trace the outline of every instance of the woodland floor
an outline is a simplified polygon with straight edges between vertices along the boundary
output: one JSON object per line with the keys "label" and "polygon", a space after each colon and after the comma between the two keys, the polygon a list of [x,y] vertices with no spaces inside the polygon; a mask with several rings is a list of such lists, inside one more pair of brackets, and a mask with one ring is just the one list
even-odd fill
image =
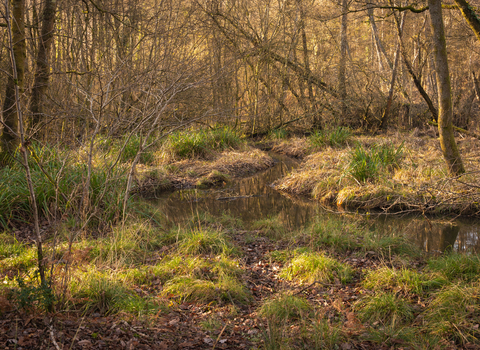
{"label": "woodland floor", "polygon": [[[336,236],[323,227],[323,223],[317,223],[318,227],[300,234],[296,232],[272,232],[271,228],[248,229],[241,226],[223,227],[217,223],[208,223],[216,230],[224,231],[230,243],[239,250],[238,266],[241,270],[241,280],[250,297],[248,302],[239,302],[230,297],[230,301],[208,303],[162,295],[166,305],[155,314],[136,316],[122,312],[103,312],[66,311],[47,313],[34,308],[22,309],[4,292],[0,294],[0,349],[272,349],[440,349],[480,349],[479,333],[480,315],[480,283],[477,277],[463,277],[469,274],[477,276],[480,269],[478,257],[473,255],[456,270],[445,277],[440,270],[428,269],[428,257],[417,253],[410,255],[401,250],[405,242],[397,240],[382,246],[372,242],[370,249],[358,227],[350,232],[345,222],[336,222]],[[288,279],[281,276],[296,254],[300,256],[308,249],[314,254],[325,255],[352,270],[352,277],[347,281],[340,281],[340,276],[335,275],[324,280],[307,281],[296,278]],[[448,288],[458,288],[460,294],[473,292],[472,303],[462,307],[464,312],[444,330],[431,332],[428,327],[435,327],[434,305]],[[360,299],[386,292],[406,301],[410,321],[398,320],[394,309],[380,310],[379,318],[386,314],[384,321],[375,321],[358,312]],[[298,297],[312,307],[307,317],[301,313],[289,315],[277,325],[259,312],[261,306],[281,295]],[[417,146],[433,159],[438,159],[438,152],[429,148],[430,140],[415,146],[416,139],[405,145],[408,163],[413,175],[405,175],[405,183],[411,180],[418,166],[411,160]],[[146,283],[139,283],[131,288],[140,297],[156,297],[162,293],[163,283],[153,277]],[[195,171],[185,170],[180,162],[168,176],[192,177],[191,184],[201,176],[208,177],[212,169],[195,162]],[[382,269],[392,271],[392,276],[379,291],[378,286],[368,287],[365,283],[368,274]],[[247,173],[271,166],[271,158],[252,150],[252,165],[260,160],[260,167],[249,166]],[[148,260],[160,261],[176,248],[173,243],[151,252]],[[16,239],[28,244],[32,243],[32,227],[25,226],[15,231]],[[407,270],[419,276],[419,286],[413,287],[407,281],[403,283],[397,274]],[[224,173],[239,173],[234,161],[219,161],[215,169]],[[303,141],[294,141],[293,151],[285,153],[301,158],[306,156],[308,148]],[[315,332],[309,323],[317,321],[325,325],[323,338],[315,340]],[[0,271],[0,281],[14,277],[19,271],[4,269]],[[307,166],[297,172],[301,184],[309,178]],[[429,279],[440,276],[438,286],[430,286]],[[287,252],[288,258],[274,258],[278,252]],[[420,174],[426,181],[432,179],[430,167],[427,180],[425,172]],[[202,259],[213,259],[212,255],[202,253]],[[462,145],[466,149],[474,142],[469,140]],[[402,333],[406,328],[414,332],[407,336]],[[295,192],[295,187],[292,179],[291,192]],[[306,171],[308,176],[300,177],[302,171]],[[433,175],[440,176],[444,172],[438,171]],[[430,317],[430,324],[423,318]]]}
{"label": "woodland floor", "polygon": [[[169,306],[169,313],[162,313],[144,320],[119,315],[111,316],[102,316],[98,314],[83,316],[78,314],[60,313],[55,314],[27,313],[14,310],[13,305],[4,298],[0,299],[0,308],[4,310],[0,317],[0,349],[180,349],[255,349],[264,347],[264,340],[268,327],[263,318],[259,317],[256,311],[261,302],[271,298],[277,291],[287,291],[304,297],[312,303],[323,306],[323,311],[333,321],[344,320],[344,331],[352,337],[339,344],[341,349],[391,349],[391,345],[382,345],[360,340],[360,336],[364,328],[351,311],[351,303],[357,300],[364,290],[355,281],[345,285],[339,283],[327,284],[299,284],[278,278],[278,272],[283,267],[282,263],[274,262],[266,255],[270,252],[287,248],[260,236],[253,242],[245,242],[245,236],[251,234],[258,235],[259,232],[238,231],[232,238],[242,248],[244,280],[253,297],[252,302],[246,305],[236,304],[234,313],[231,305],[204,305],[192,302]],[[352,254],[339,255],[340,260],[350,265],[357,271],[365,269],[374,269],[385,262],[374,252],[367,252],[364,259]],[[220,326],[217,330],[207,331],[200,324],[213,316],[220,321]],[[135,290],[141,295],[156,293],[156,287]],[[471,345],[470,349],[480,349],[480,346]]]}

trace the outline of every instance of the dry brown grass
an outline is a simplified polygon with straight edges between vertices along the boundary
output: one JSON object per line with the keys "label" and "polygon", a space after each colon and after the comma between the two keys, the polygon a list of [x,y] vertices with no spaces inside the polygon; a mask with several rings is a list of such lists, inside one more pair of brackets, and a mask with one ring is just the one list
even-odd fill
{"label": "dry brown grass", "polygon": [[272,151],[277,153],[286,155],[290,157],[298,158],[302,158],[306,156],[309,152],[309,146],[306,138],[302,138],[294,137],[294,138],[283,140],[276,144],[272,147]]}
{"label": "dry brown grass", "polygon": [[459,178],[449,177],[446,165],[443,159],[438,140],[433,138],[395,134],[381,137],[355,137],[355,141],[367,147],[376,144],[391,142],[397,146],[404,144],[404,157],[398,169],[384,170],[377,179],[360,182],[348,175],[345,170],[349,160],[350,147],[342,149],[334,148],[326,148],[306,157],[301,167],[275,184],[277,189],[294,194],[308,195],[322,202],[352,209],[379,209],[389,211],[418,211],[428,213],[447,213],[469,215],[480,215],[480,189],[474,186],[479,186],[480,164],[480,141],[472,138],[460,138],[458,144],[467,172]]}
{"label": "dry brown grass", "polygon": [[208,178],[212,176],[211,174],[222,174],[234,178],[248,176],[273,166],[274,161],[268,154],[261,150],[249,147],[239,150],[229,150],[215,154],[210,160],[200,159],[189,159],[177,161],[166,162],[158,167],[141,169],[137,177],[137,191],[144,193],[150,191],[160,191],[169,190],[175,188],[186,188],[193,187],[198,183],[202,182],[202,178]]}

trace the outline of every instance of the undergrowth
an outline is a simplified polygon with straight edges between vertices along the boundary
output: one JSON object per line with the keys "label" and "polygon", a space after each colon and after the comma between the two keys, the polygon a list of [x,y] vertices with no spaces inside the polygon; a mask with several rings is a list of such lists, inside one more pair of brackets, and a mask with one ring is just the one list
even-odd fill
{"label": "undergrowth", "polygon": [[228,148],[236,148],[240,145],[242,141],[239,135],[233,130],[227,127],[217,127],[212,129],[181,131],[169,135],[167,144],[168,150],[175,158],[206,157],[213,151],[222,151]]}

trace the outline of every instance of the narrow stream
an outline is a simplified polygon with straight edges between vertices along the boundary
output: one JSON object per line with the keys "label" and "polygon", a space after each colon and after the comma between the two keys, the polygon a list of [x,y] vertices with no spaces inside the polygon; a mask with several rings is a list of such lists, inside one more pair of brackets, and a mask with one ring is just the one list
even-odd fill
{"label": "narrow stream", "polygon": [[[319,216],[338,215],[343,214],[327,212],[312,200],[289,197],[275,190],[270,185],[275,181],[299,165],[297,161],[288,157],[275,154],[273,156],[276,161],[274,167],[253,176],[236,181],[223,188],[207,189],[193,189],[177,191],[163,194],[156,199],[156,204],[159,210],[169,219],[175,222],[180,222],[193,214],[207,212],[213,215],[220,215],[224,213],[240,218],[247,224],[258,220],[274,217],[289,229],[298,229]],[[480,251],[480,241],[479,237],[480,221],[454,220],[435,218],[426,219],[420,216],[401,217],[392,215],[380,215],[368,218],[367,225],[370,229],[382,234],[392,233],[405,235],[425,251],[434,253],[450,249],[461,252],[474,251]]]}

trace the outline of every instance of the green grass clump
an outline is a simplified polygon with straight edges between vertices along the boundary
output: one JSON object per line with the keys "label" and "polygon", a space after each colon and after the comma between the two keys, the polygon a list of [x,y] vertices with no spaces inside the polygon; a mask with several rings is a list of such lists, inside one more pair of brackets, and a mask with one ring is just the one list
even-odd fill
{"label": "green grass clump", "polygon": [[437,275],[421,273],[406,268],[398,269],[386,267],[383,267],[377,270],[372,270],[368,271],[362,284],[366,288],[376,290],[390,290],[396,292],[423,294],[436,289],[440,288],[448,282],[444,279]]}
{"label": "green grass clump", "polygon": [[279,217],[270,217],[258,220],[252,223],[252,229],[261,231],[260,235],[275,239],[280,239],[285,237],[286,231],[284,226]]}
{"label": "green grass clump", "polygon": [[327,130],[323,130],[315,131],[309,138],[309,142],[312,147],[319,147],[317,148],[323,147],[327,145],[333,147],[340,147],[346,144],[351,137],[352,136],[351,131],[349,128],[342,127],[338,127],[333,129]]}
{"label": "green grass clump", "polygon": [[183,301],[194,301],[206,303],[210,303],[214,302],[219,303],[246,303],[250,301],[251,297],[250,293],[236,276],[226,273],[217,273],[210,279],[202,279],[191,276],[178,276],[166,282],[163,289],[162,294]]}
{"label": "green grass clump", "polygon": [[296,279],[302,282],[306,282],[311,283],[315,281],[326,283],[332,283],[337,280],[345,283],[352,279],[353,271],[351,267],[325,255],[321,253],[311,252],[307,253],[303,253],[293,258],[288,265],[280,272],[280,277],[290,280]]}
{"label": "green grass clump", "polygon": [[227,127],[204,130],[193,130],[178,132],[169,135],[168,142],[168,149],[173,156],[177,158],[204,157],[213,151],[222,151],[228,148],[237,148],[241,142],[241,139],[237,133],[228,127]]}
{"label": "green grass clump", "polygon": [[19,242],[15,240],[12,242],[9,238],[6,242],[0,242],[0,272],[6,272],[10,270],[26,271],[33,267],[37,265],[36,255],[36,251],[35,247],[26,245]]}
{"label": "green grass clump", "polygon": [[308,348],[319,349],[339,349],[340,345],[345,339],[342,329],[341,325],[333,324],[327,319],[324,317],[320,318],[316,318],[313,320],[312,327],[306,327],[304,330],[304,338],[309,339],[312,344]]}
{"label": "green grass clump", "polygon": [[178,247],[179,251],[185,254],[228,254],[226,255],[237,254],[237,250],[230,241],[224,231],[205,227],[198,228],[184,231],[179,235]]}
{"label": "green grass clump", "polygon": [[403,157],[403,142],[397,149],[393,144],[374,145],[369,149],[365,149],[362,145],[358,144],[350,153],[350,160],[345,171],[345,175],[351,176],[358,181],[364,182],[368,180],[373,180],[377,179],[382,171],[389,171],[394,168],[398,168],[402,157]]}
{"label": "green grass clump", "polygon": [[438,258],[433,258],[428,261],[428,266],[430,270],[441,274],[451,281],[459,280],[468,281],[478,280],[480,273],[480,259],[478,255],[469,255],[463,254],[451,253]]}
{"label": "green grass clump", "polygon": [[301,319],[307,317],[312,311],[312,307],[305,298],[287,294],[280,294],[272,299],[270,298],[260,307],[259,312],[260,315],[266,318],[271,322],[289,322]]}
{"label": "green grass clump", "polygon": [[[139,151],[141,146],[144,141],[144,136],[136,134],[127,135],[118,140],[113,143],[110,151],[115,158],[121,150],[120,162],[124,163],[128,163],[133,161]],[[149,149],[143,150],[140,156],[139,161],[140,164],[152,164],[155,160],[155,156],[152,149],[150,147]],[[151,141],[149,138],[149,141],[153,142],[153,138]]]}
{"label": "green grass clump", "polygon": [[334,217],[327,217],[315,222],[307,229],[306,234],[314,247],[318,248],[322,248],[326,247],[341,251],[359,248],[359,233],[360,235],[359,227],[355,224],[348,223],[340,218]]}
{"label": "green grass clump", "polygon": [[281,139],[285,139],[287,138],[289,133],[287,132],[289,131],[284,128],[275,128],[277,129],[270,130],[268,134],[268,137],[272,139],[277,139],[277,140]]}
{"label": "green grass clump", "polygon": [[366,296],[355,304],[355,308],[358,312],[360,319],[365,322],[372,324],[375,322],[379,322],[385,325],[396,325],[406,323],[412,321],[414,317],[414,312],[412,306],[394,293],[381,291],[373,295]]}
{"label": "green grass clump", "polygon": [[71,302],[74,303],[74,309],[81,307],[86,314],[97,312],[104,314],[113,314],[121,311],[139,315],[158,312],[160,306],[151,300],[139,296],[131,290],[125,280],[120,279],[118,274],[118,276],[100,272],[88,272],[81,276],[71,282],[71,289],[72,295]]}
{"label": "green grass clump", "polygon": [[144,263],[147,258],[156,250],[163,246],[163,241],[162,236],[157,229],[147,223],[130,223],[126,225],[113,228],[112,232],[107,237],[98,238],[93,241],[87,241],[82,244],[91,247],[90,256],[98,264],[114,266],[128,266],[132,264],[137,264]]}
{"label": "green grass clump", "polygon": [[433,334],[439,336],[464,344],[468,342],[478,343],[478,339],[480,332],[478,325],[480,322],[480,290],[477,285],[473,286],[451,285],[436,293],[423,315],[425,327]]}

